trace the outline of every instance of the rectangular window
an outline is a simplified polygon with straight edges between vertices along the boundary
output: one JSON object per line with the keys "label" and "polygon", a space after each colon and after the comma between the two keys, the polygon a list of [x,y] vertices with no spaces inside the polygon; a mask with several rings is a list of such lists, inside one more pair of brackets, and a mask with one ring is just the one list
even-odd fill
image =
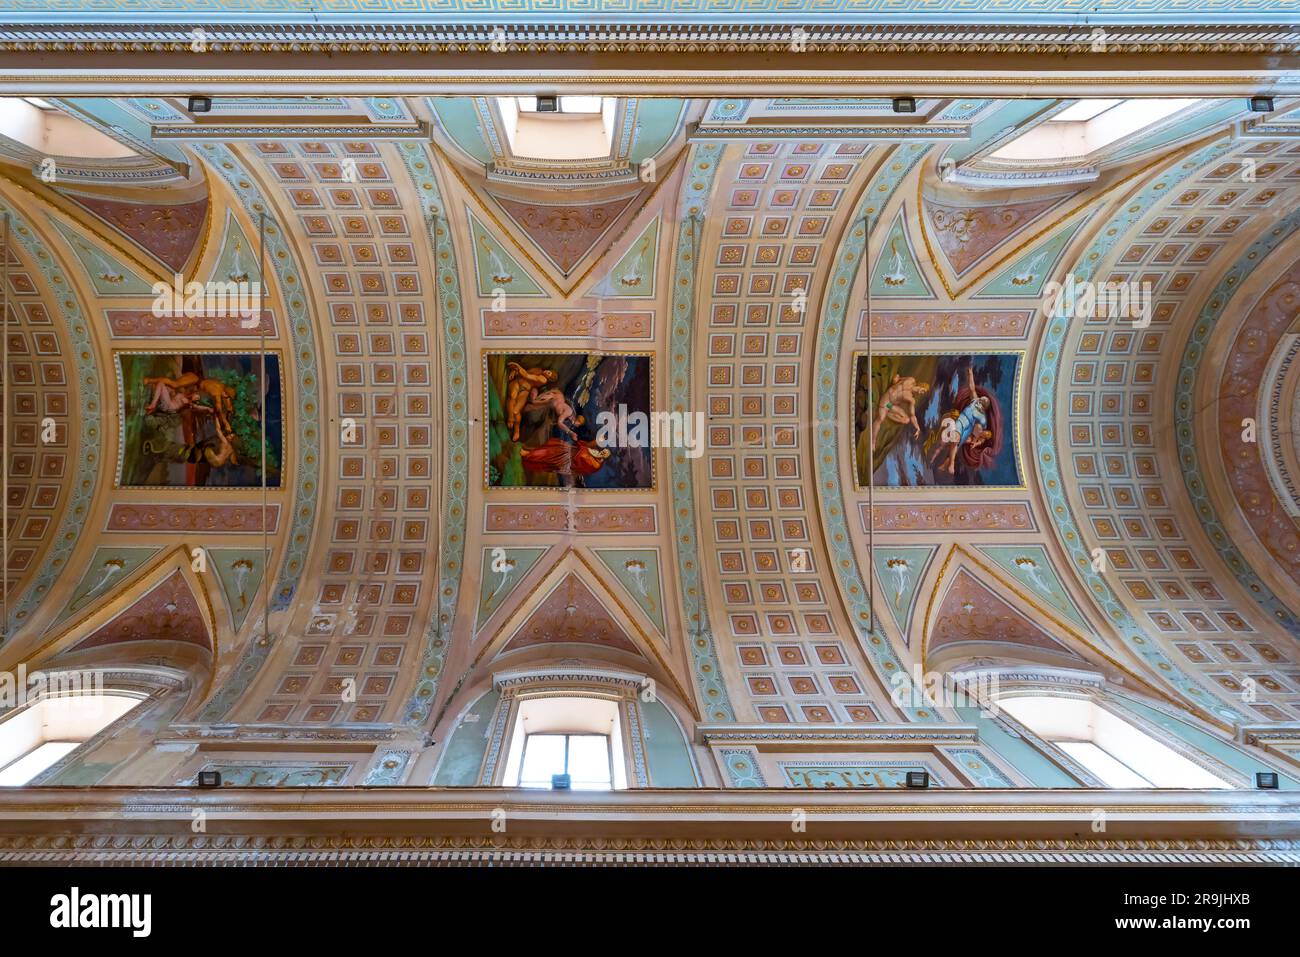
{"label": "rectangular window", "polygon": [[1093,742],[1085,741],[1058,741],[1058,746],[1091,772],[1108,787],[1121,788],[1139,788],[1154,787],[1152,783],[1112,755],[1104,751]]}
{"label": "rectangular window", "polygon": [[0,724],[0,786],[21,786],[30,782],[85,742],[140,704],[140,698],[123,694],[72,694],[64,696],[44,698],[7,716]]}
{"label": "rectangular window", "polygon": [[75,749],[80,742],[57,741],[43,743],[0,770],[0,786],[20,786],[26,784]]}
{"label": "rectangular window", "polygon": [[1000,706],[1035,733],[1074,759],[1107,788],[1225,788],[1231,785],[1095,702],[1084,698],[1024,696],[999,700]]}
{"label": "rectangular window", "polygon": [[571,778],[571,787],[576,790],[609,790],[612,786],[612,769],[609,736],[593,734],[554,734],[534,733],[526,736],[519,782],[520,787],[550,788],[552,775],[568,773]]}

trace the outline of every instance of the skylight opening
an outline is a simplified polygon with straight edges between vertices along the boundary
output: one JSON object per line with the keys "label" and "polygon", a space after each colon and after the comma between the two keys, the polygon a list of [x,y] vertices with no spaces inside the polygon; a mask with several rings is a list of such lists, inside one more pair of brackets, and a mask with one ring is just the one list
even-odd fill
{"label": "skylight opening", "polygon": [[548,97],[549,104],[540,104],[538,96],[506,96],[496,98],[506,138],[512,154],[519,158],[550,160],[589,160],[609,157],[612,147],[617,98],[593,96],[566,96]]}
{"label": "skylight opening", "polygon": [[1084,767],[1106,786],[1116,788],[1227,788],[1231,785],[1107,709],[1090,700],[1041,696],[1000,698],[999,706],[1043,739],[1052,743]]}
{"label": "skylight opening", "polygon": [[113,159],[130,157],[138,155],[135,151],[79,119],[64,112],[43,99],[32,97],[0,97],[0,134],[13,140],[45,156],[91,159]]}
{"label": "skylight opening", "polygon": [[1051,118],[1050,122],[1082,122],[1090,120],[1102,113],[1124,102],[1120,99],[1098,99],[1096,100],[1081,100]]}
{"label": "skylight opening", "polygon": [[990,154],[990,158],[1008,160],[1073,160],[1087,157],[1114,143],[1146,129],[1201,102],[1194,98],[1124,99],[1082,100],[1008,142]]}
{"label": "skylight opening", "polygon": [[22,786],[29,783],[77,748],[140,704],[140,698],[124,694],[80,694],[45,698],[0,721],[0,786]]}

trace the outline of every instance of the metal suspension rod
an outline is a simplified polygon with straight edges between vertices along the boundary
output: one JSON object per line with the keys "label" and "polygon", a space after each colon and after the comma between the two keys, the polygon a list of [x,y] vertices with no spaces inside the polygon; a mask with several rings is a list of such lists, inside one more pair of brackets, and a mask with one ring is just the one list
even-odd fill
{"label": "metal suspension rod", "polygon": [[11,215],[6,210],[3,216],[3,263],[0,268],[0,381],[3,385],[3,394],[0,398],[0,443],[0,475],[0,533],[3,537],[0,549],[0,601],[4,609],[0,614],[0,643],[8,637],[9,604],[8,597],[9,561],[8,535],[9,420],[9,341],[8,336],[10,231]]}
{"label": "metal suspension rod", "polygon": [[263,299],[266,294],[265,267],[265,210],[259,213],[259,246],[258,269],[259,280],[257,306],[260,331],[260,379],[261,401],[260,421],[261,429],[261,468],[263,560],[262,574],[265,594],[264,598],[263,641],[269,641],[270,594],[272,585],[268,523],[267,486],[267,410],[268,387],[266,368],[266,323],[262,308]]}
{"label": "metal suspension rod", "polygon": [[[871,632],[875,632],[875,616],[874,581],[875,575],[874,552],[874,441],[869,438],[868,449],[868,544],[869,558],[868,562],[869,626]],[[862,220],[864,232],[864,249],[861,262],[865,279],[864,289],[866,308],[868,384],[868,392],[871,396],[871,385],[874,381],[873,332],[871,310],[871,274],[869,258],[869,219],[865,214]],[[869,428],[876,415],[876,410],[869,401]]]}

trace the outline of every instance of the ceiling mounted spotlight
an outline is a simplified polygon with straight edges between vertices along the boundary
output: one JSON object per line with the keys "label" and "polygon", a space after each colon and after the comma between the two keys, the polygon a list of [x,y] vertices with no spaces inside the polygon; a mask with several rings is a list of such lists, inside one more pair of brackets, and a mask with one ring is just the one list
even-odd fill
{"label": "ceiling mounted spotlight", "polygon": [[895,97],[892,101],[893,112],[901,114],[911,114],[916,112],[916,101],[914,97]]}
{"label": "ceiling mounted spotlight", "polygon": [[198,773],[197,778],[197,783],[199,787],[207,788],[222,787],[222,781],[221,772],[212,770],[203,770]]}
{"label": "ceiling mounted spotlight", "polygon": [[188,109],[190,113],[206,113],[211,110],[212,102],[209,96],[193,95],[188,97]]}
{"label": "ceiling mounted spotlight", "polygon": [[1272,97],[1268,96],[1254,96],[1249,99],[1249,107],[1252,112],[1263,113],[1273,112],[1274,107],[1274,101]]}
{"label": "ceiling mounted spotlight", "polygon": [[908,771],[906,774],[906,788],[927,789],[929,785],[929,773],[925,771]]}
{"label": "ceiling mounted spotlight", "polygon": [[554,95],[538,95],[536,98],[536,111],[540,113],[553,113],[559,111],[558,97]]}
{"label": "ceiling mounted spotlight", "polygon": [[1256,785],[1257,789],[1278,789],[1279,785],[1279,778],[1277,772],[1256,772],[1255,777]]}

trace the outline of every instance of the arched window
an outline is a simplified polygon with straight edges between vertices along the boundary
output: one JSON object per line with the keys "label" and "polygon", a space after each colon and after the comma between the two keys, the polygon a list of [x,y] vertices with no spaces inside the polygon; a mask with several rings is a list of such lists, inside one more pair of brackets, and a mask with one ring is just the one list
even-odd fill
{"label": "arched window", "polygon": [[1191,761],[1090,698],[1046,696],[999,697],[998,706],[1044,740],[1058,748],[1109,788],[1229,788],[1230,784]]}
{"label": "arched window", "polygon": [[0,719],[0,786],[19,786],[27,784],[77,748],[141,703],[142,697],[126,694],[94,694],[85,693],[42,697]]}

